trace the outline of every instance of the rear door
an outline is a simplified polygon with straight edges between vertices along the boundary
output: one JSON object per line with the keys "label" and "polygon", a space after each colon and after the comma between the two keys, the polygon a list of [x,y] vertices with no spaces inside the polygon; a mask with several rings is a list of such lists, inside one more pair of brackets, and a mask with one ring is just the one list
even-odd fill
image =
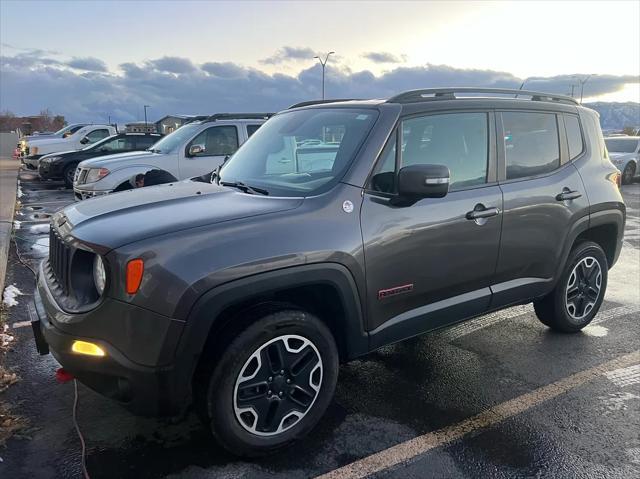
{"label": "rear door", "polygon": [[[367,298],[369,325],[373,347],[482,313],[489,307],[492,282],[498,256],[501,226],[502,195],[496,180],[494,116],[489,110],[417,116],[405,119],[386,148],[374,171],[364,196],[361,215],[367,283]],[[450,191],[444,198],[425,198],[409,206],[399,206],[394,203],[396,172],[402,167],[416,164],[440,164],[448,167],[451,175]],[[489,211],[486,218],[473,219],[474,211]]]}
{"label": "rear door", "polygon": [[[188,143],[180,156],[180,163],[179,167],[180,175],[180,179],[184,179],[202,175],[214,170],[224,161],[225,157],[233,154],[239,148],[239,136],[237,127],[234,125],[218,125],[208,127],[202,131]],[[194,155],[190,155],[189,150],[192,145],[200,145],[204,146],[204,152]]]}
{"label": "rear door", "polygon": [[[498,111],[498,173],[504,200],[503,227],[495,284],[491,287],[494,293],[492,307],[498,307],[532,298],[548,291],[552,285],[562,259],[563,248],[571,230],[578,221],[588,221],[588,200],[578,171],[570,161],[562,114],[546,111],[520,111]],[[581,151],[573,153],[580,157]],[[574,144],[573,151],[579,147]]]}

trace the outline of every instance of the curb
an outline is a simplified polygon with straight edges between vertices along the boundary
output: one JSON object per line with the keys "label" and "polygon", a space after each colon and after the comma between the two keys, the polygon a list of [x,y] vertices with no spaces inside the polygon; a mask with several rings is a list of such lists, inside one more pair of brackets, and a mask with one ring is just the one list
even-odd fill
{"label": "curb", "polygon": [[[16,160],[10,158],[2,157],[0,160],[0,201],[4,206],[0,211],[0,292],[4,291],[6,273],[11,234],[13,229],[13,219],[15,210],[17,187],[17,180],[20,168],[19,161],[15,169],[7,167],[12,165],[8,162],[15,162]],[[6,205],[10,205],[7,209]]]}

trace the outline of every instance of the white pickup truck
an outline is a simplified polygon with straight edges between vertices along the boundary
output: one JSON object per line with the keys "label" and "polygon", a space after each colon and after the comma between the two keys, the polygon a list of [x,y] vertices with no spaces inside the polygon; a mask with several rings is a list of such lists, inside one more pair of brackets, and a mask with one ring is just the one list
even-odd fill
{"label": "white pickup truck", "polygon": [[110,125],[87,125],[77,130],[73,133],[63,138],[53,137],[46,137],[39,139],[36,137],[27,141],[25,147],[29,154],[23,158],[23,162],[28,169],[38,170],[40,156],[41,157],[46,154],[79,150],[87,146],[105,138],[117,134],[116,128]]}
{"label": "white pickup truck", "polygon": [[103,156],[81,162],[77,167],[73,186],[76,201],[130,188],[137,175],[143,175],[152,170],[159,170],[165,173],[167,178],[173,177],[179,180],[200,176],[213,171],[224,162],[225,158],[231,155],[270,117],[271,113],[231,114],[226,113],[213,115],[202,120],[186,124],[163,138],[148,150],[144,151]]}

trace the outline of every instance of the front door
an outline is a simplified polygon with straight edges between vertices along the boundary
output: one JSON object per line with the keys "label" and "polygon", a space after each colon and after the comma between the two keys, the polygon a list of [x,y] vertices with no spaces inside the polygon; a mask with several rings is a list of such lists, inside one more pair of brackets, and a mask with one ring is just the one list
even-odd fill
{"label": "front door", "polygon": [[[404,120],[380,158],[365,194],[361,214],[367,282],[367,304],[372,346],[397,340],[484,312],[490,304],[490,288],[498,256],[501,226],[502,194],[496,182],[495,137],[493,114],[489,112],[462,112],[458,113],[427,115]],[[399,168],[417,164],[439,164],[449,167],[451,180],[449,193],[444,198],[426,198],[409,205],[395,206],[395,179]],[[484,212],[481,219],[473,212]]]}
{"label": "front door", "polygon": [[[184,151],[180,156],[180,163],[179,167],[180,175],[180,179],[185,179],[203,175],[214,170],[224,161],[225,157],[233,154],[239,147],[238,131],[236,125],[219,125],[210,127],[202,131],[192,140],[187,145]],[[200,145],[204,146],[204,151],[194,155],[189,155],[189,150],[192,145]]]}

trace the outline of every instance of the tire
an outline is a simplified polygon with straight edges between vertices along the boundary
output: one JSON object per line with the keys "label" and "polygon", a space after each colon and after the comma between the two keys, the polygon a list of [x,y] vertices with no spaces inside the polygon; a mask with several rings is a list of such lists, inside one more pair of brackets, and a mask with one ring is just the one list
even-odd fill
{"label": "tire", "polygon": [[622,174],[621,183],[625,185],[633,183],[633,178],[635,174],[635,169],[636,167],[634,163],[630,162],[626,165],[626,166]]}
{"label": "tire", "polygon": [[555,287],[548,295],[534,303],[534,309],[539,320],[544,324],[554,330],[566,333],[574,333],[579,331],[591,322],[599,310],[605,295],[608,275],[607,259],[601,247],[593,242],[588,241],[577,244],[571,251],[564,269]]}
{"label": "tire", "polygon": [[65,185],[66,188],[72,188],[73,186],[73,181],[75,173],[77,166],[77,164],[73,164],[68,166],[63,170],[63,178]]}
{"label": "tire", "polygon": [[204,394],[196,392],[196,408],[217,441],[226,449],[239,456],[252,457],[261,456],[285,447],[308,434],[321,418],[333,397],[338,375],[338,351],[332,334],[324,323],[311,314],[293,309],[285,309],[264,315],[238,334],[211,367],[205,367],[199,377],[205,381]]}

